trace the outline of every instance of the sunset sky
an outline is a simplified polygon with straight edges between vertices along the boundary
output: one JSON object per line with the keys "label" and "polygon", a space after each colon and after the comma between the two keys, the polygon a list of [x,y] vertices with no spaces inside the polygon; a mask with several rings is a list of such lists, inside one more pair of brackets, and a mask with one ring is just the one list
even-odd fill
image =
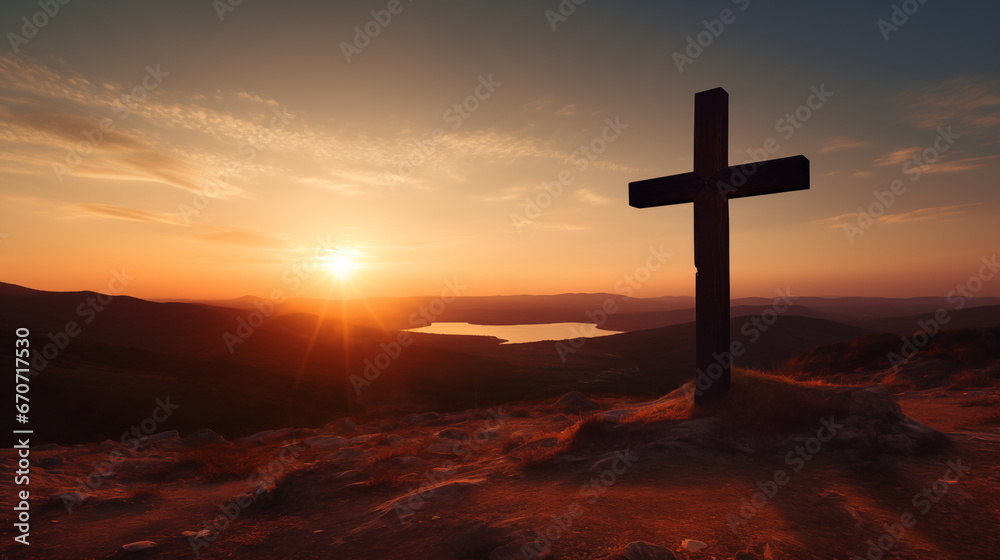
{"label": "sunset sky", "polygon": [[[559,19],[557,0],[493,2],[402,0],[387,26],[370,21],[396,3],[385,0],[343,2],[186,0],[69,2],[31,34],[36,1],[10,0],[0,6],[5,41],[0,69],[0,281],[46,290],[104,290],[116,269],[134,276],[125,293],[144,298],[229,298],[281,289],[293,297],[328,295],[337,269],[356,268],[344,282],[348,296],[437,295],[447,280],[459,279],[470,295],[614,292],[616,283],[645,264],[652,248],[671,254],[634,295],[694,295],[691,205],[638,210],[628,206],[627,182],[691,171],[694,92],[721,86],[730,93],[730,164],[741,163],[773,137],[779,147],[769,159],[804,154],[811,162],[811,190],[731,201],[732,296],[767,296],[786,286],[799,295],[943,296],[997,253],[1000,151],[999,3],[929,0],[893,31],[878,25],[893,18],[892,2],[779,2],[714,0],[710,2],[586,1]],[[907,188],[874,224],[849,236],[843,224],[858,225],[859,207],[868,208],[897,179]],[[679,69],[676,55],[725,10],[731,11],[719,35]],[[833,94],[807,111],[799,128],[780,122],[809,101],[815,87]],[[293,290],[286,277],[320,254],[323,266]],[[573,179],[552,199],[544,188],[563,174]],[[926,152],[937,160],[920,169],[907,161]],[[1000,277],[986,283],[981,295],[1000,296]],[[355,37],[366,26],[378,33],[366,44]],[[581,160],[582,144],[607,149]],[[525,201],[547,203],[536,216]]]}

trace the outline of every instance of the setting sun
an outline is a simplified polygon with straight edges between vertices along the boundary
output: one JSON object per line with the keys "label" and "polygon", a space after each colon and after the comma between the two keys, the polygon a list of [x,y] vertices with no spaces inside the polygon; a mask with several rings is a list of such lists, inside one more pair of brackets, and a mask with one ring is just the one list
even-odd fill
{"label": "setting sun", "polygon": [[323,265],[327,272],[336,280],[350,280],[361,266],[357,259],[360,257],[360,252],[356,250],[341,250],[332,253],[323,258]]}

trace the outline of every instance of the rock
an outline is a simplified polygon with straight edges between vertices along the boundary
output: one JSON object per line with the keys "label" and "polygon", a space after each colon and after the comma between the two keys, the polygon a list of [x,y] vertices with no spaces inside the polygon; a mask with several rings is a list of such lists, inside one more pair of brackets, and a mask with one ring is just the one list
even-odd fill
{"label": "rock", "polygon": [[642,541],[636,541],[629,544],[620,551],[617,556],[613,557],[616,560],[678,560],[673,552],[666,548],[655,545]]}
{"label": "rock", "polygon": [[355,422],[350,418],[345,418],[343,421],[343,426],[345,430],[349,432],[353,432],[357,431],[357,426]]}
{"label": "rock", "polygon": [[65,450],[65,447],[59,445],[54,443],[49,443],[36,446],[30,449],[34,452],[53,451],[60,451]]}
{"label": "rock", "polygon": [[134,552],[143,550],[155,547],[157,544],[152,541],[138,541],[122,546],[122,549],[127,552]]}
{"label": "rock", "polygon": [[697,552],[709,546],[704,542],[692,539],[684,539],[681,543],[681,547],[686,550],[692,552]]}
{"label": "rock", "polygon": [[565,394],[555,403],[555,407],[566,410],[578,411],[587,410],[592,410],[600,408],[600,405],[579,392],[574,391]]}
{"label": "rock", "polygon": [[619,409],[605,412],[601,414],[601,418],[608,421],[620,421],[628,416],[634,412],[630,410]]}
{"label": "rock", "polygon": [[[173,442],[178,444],[180,440],[177,430],[169,430],[171,431],[162,432],[153,434],[139,438],[136,443],[138,447],[148,445],[154,443],[160,443],[160,444]],[[143,541],[147,543],[151,541]]]}
{"label": "rock", "polygon": [[394,434],[387,436],[386,441],[390,444],[394,444],[398,442],[402,441],[406,439],[401,436]]}
{"label": "rock", "polygon": [[361,435],[353,437],[348,440],[352,445],[361,444],[367,443],[370,439],[374,438],[378,434],[364,434],[366,435]]}
{"label": "rock", "polygon": [[411,414],[403,418],[402,421],[415,426],[429,423],[440,419],[441,417],[437,412],[427,412],[425,413]]}
{"label": "rock", "polygon": [[366,459],[371,456],[371,452],[368,451],[350,448],[345,448],[330,454],[327,458],[329,461],[337,463],[344,463],[360,461]]}
{"label": "rock", "polygon": [[208,529],[204,529],[199,531],[184,531],[180,534],[185,537],[203,538],[211,535],[213,533]]}
{"label": "rock", "polygon": [[901,421],[904,417],[900,407],[891,394],[883,387],[870,387],[865,389],[854,391],[851,395],[848,402],[848,413],[852,416],[859,416],[887,421]]}
{"label": "rock", "polygon": [[477,442],[484,443],[500,439],[500,434],[498,429],[484,429],[480,428],[475,431],[472,438]]}
{"label": "rock", "polygon": [[335,436],[317,436],[303,439],[301,443],[302,443],[311,448],[324,449],[340,449],[349,445],[348,440]]}
{"label": "rock", "polygon": [[440,440],[442,441],[437,441],[429,445],[426,449],[429,452],[437,454],[458,454],[462,448],[460,444],[453,440]]}
{"label": "rock", "polygon": [[751,552],[747,551],[742,551],[735,554],[734,560],[759,560],[759,557],[755,554]]}
{"label": "rock", "polygon": [[226,440],[224,437],[210,429],[206,428],[191,433],[181,441],[186,446],[193,446],[205,444],[232,445],[232,443]]}
{"label": "rock", "polygon": [[271,430],[256,433],[237,440],[238,443],[245,443],[251,445],[265,445],[276,441],[314,436],[316,430],[310,430],[299,428],[283,428],[285,429]]}
{"label": "rock", "polygon": [[435,435],[440,438],[456,440],[468,440],[471,438],[466,431],[456,428],[447,428],[440,431]]}

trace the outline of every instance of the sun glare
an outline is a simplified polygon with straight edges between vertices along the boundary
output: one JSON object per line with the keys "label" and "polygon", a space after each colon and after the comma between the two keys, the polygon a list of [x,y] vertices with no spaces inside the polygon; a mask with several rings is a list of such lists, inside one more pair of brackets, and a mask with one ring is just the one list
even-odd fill
{"label": "sun glare", "polygon": [[336,280],[350,280],[361,267],[359,260],[362,255],[359,251],[352,249],[341,249],[332,252],[323,259],[326,271]]}

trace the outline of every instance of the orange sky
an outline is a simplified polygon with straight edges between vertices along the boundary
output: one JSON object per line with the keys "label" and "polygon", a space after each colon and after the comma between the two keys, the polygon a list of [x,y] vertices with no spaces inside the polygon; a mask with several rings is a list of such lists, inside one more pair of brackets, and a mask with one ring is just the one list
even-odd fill
{"label": "orange sky", "polygon": [[[671,255],[636,290],[638,296],[694,294],[691,205],[639,210],[627,206],[627,182],[690,171],[694,92],[723,85],[731,97],[730,163],[739,163],[774,138],[773,158],[805,154],[812,164],[812,190],[731,201],[732,296],[768,295],[785,286],[802,295],[943,296],[997,252],[997,134],[1000,130],[1000,83],[995,64],[997,41],[983,23],[996,20],[996,7],[927,4],[886,42],[874,22],[889,15],[883,6],[740,7],[742,2],[687,7],[582,5],[554,30],[537,3],[407,3],[368,45],[346,58],[343,48],[385,3],[333,6],[312,2],[243,4],[220,18],[205,1],[165,4],[102,2],[68,6],[33,38],[0,56],[0,280],[46,290],[101,290],[122,266],[134,277],[125,293],[148,298],[228,298],[280,289],[297,298],[340,293],[333,272],[354,262],[345,295],[421,295],[438,293],[447,279],[459,278],[471,295],[615,291],[616,284],[645,265],[651,249]],[[680,72],[674,56],[728,5],[736,20]],[[898,179],[906,188],[868,229],[850,234],[844,229]],[[13,1],[0,8],[7,24],[33,12],[34,3]],[[550,204],[545,184],[570,178]],[[985,282],[982,295],[1000,296],[1000,279]],[[925,153],[936,161],[915,169],[911,160]],[[834,93],[823,103],[811,94],[821,86]],[[586,144],[601,152],[587,159],[579,149]],[[307,275],[300,269],[316,261],[322,266]],[[548,204],[535,217],[528,203]],[[934,141],[948,128],[959,137]]]}

